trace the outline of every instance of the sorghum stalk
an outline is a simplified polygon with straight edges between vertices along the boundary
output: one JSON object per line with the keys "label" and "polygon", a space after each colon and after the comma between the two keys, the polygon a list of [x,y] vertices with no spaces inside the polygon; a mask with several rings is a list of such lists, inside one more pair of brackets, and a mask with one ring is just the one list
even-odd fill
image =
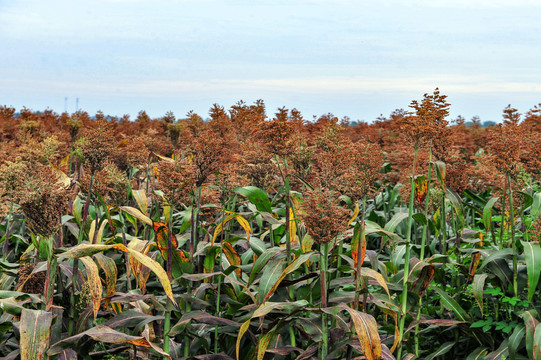
{"label": "sorghum stalk", "polygon": [[[425,202],[425,206],[424,213],[426,222],[423,227],[422,240],[421,244],[420,257],[420,261],[424,261],[424,255],[427,237],[428,237],[428,215],[430,195],[431,177],[431,170],[432,152],[430,148],[429,157],[428,167],[427,184],[427,190]],[[419,329],[419,324],[415,328],[415,353],[418,358],[419,355],[419,335],[418,337]],[[420,297],[418,304],[418,310],[416,320],[419,321],[420,319],[422,304],[422,297]]]}
{"label": "sorghum stalk", "polygon": [[446,210],[445,197],[445,193],[442,194],[441,206],[440,227],[440,252],[441,254],[445,254],[447,250],[446,242],[447,240],[446,219]]}
{"label": "sorghum stalk", "polygon": [[[173,204],[170,204],[170,211],[168,228],[167,255],[167,259],[166,263],[167,269],[167,275],[170,282],[172,283],[173,278],[172,273],[172,265],[173,251],[177,250],[172,248],[172,236],[174,236],[173,231],[173,220],[174,208]],[[169,345],[170,339],[169,334],[171,322],[172,301],[168,296],[167,300],[165,316],[164,327],[164,352],[169,353]],[[166,357],[164,357],[164,360],[169,359]]]}
{"label": "sorghum stalk", "polygon": [[[56,276],[56,269],[57,263],[56,259],[53,254],[54,245],[54,241],[53,236],[49,236],[45,241],[47,241],[47,261],[46,280],[44,292],[45,294],[45,302],[44,307],[46,311],[51,311],[53,303],[55,278]],[[43,241],[44,239],[39,240]]]}
{"label": "sorghum stalk", "polygon": [[[366,196],[367,195],[363,196],[361,214],[361,225],[359,230],[359,234],[353,236],[358,236],[357,247],[357,262],[355,272],[355,282],[356,286],[355,290],[354,309],[358,311],[359,305],[359,295],[361,287],[362,278],[361,277],[361,269],[364,259],[361,259],[362,253],[362,249],[366,240],[365,237],[365,222],[366,200]],[[364,302],[364,296],[363,298],[363,304]]]}
{"label": "sorghum stalk", "polygon": [[420,254],[420,260],[423,261],[424,259],[424,255],[427,237],[428,235],[427,230],[428,232],[428,219],[429,201],[430,197],[431,177],[431,165],[432,153],[430,150],[429,159],[428,169],[427,182],[427,190],[425,202],[425,207],[424,211],[426,223],[424,224],[422,238]]}
{"label": "sorghum stalk", "polygon": [[518,269],[517,258],[515,237],[514,214],[513,198],[511,182],[510,174],[508,172],[507,177],[507,181],[509,185],[508,187],[509,191],[510,219],[509,218],[511,229],[511,245],[513,253],[513,282],[514,296],[517,297],[518,295]]}
{"label": "sorghum stalk", "polygon": [[410,250],[411,234],[413,222],[414,193],[415,189],[414,179],[418,152],[417,143],[414,152],[414,162],[412,174],[410,181],[410,196],[408,216],[406,247],[404,261],[404,267],[403,286],[401,302],[401,316],[399,326],[399,347],[397,359],[401,358],[403,347],[403,341],[405,321],[407,313],[407,295],[408,289],[409,267]]}
{"label": "sorghum stalk", "polygon": [[[284,173],[285,171],[284,180],[284,189],[286,196],[286,215],[285,222],[286,242],[287,264],[288,266],[291,262],[291,236],[296,234],[291,234],[290,220],[290,212],[291,206],[290,191],[289,178],[288,174],[287,161],[286,157],[284,155]],[[290,338],[291,346],[296,346],[296,343],[294,331],[294,327],[290,326],[289,329]],[[294,294],[293,287],[289,287],[289,295],[292,301],[294,299]],[[290,274],[286,277],[291,278],[293,274]]]}
{"label": "sorghum stalk", "polygon": [[[73,270],[72,285],[70,297],[70,318],[68,326],[68,333],[70,336],[73,335],[73,330],[75,322],[75,296],[76,286],[78,275],[78,259],[76,258],[73,263]],[[88,195],[84,208],[78,235],[78,240],[77,244],[80,245],[82,242],[84,234],[85,223],[88,215],[88,209],[90,205],[91,201],[92,187],[93,186],[94,172],[92,172],[90,179]]]}
{"label": "sorghum stalk", "polygon": [[[321,308],[326,310],[327,306],[327,284],[326,277],[328,269],[328,258],[329,252],[330,242],[321,242],[320,261],[320,275],[321,297]],[[328,343],[327,314],[322,310],[322,343],[320,351],[320,358],[325,359],[327,355],[328,351]]]}
{"label": "sorghum stalk", "polygon": [[500,245],[503,245],[503,234],[505,230],[505,218],[507,199],[508,183],[509,177],[506,177],[504,186],[503,199],[501,217],[501,224],[500,228],[499,241]]}

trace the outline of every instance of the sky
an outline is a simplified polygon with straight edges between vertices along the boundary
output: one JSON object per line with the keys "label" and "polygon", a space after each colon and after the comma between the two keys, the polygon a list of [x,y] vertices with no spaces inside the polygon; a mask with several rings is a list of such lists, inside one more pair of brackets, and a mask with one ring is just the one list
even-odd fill
{"label": "sky", "polygon": [[242,100],[251,105],[258,99],[264,99],[269,117],[280,107],[298,108],[307,120],[328,113],[368,122],[401,108],[407,109],[412,100],[418,100],[438,87],[451,105],[450,118],[479,116],[483,120],[501,121],[502,110],[509,104],[524,113],[541,102],[541,1],[535,0],[335,0],[331,1],[315,0],[227,0],[108,0],[77,1],[69,0],[0,0],[0,104],[18,108],[75,112],[78,99],[79,108],[93,114],[99,111],[115,116],[130,115],[133,120],[142,109],[154,118],[172,110],[179,119],[191,110],[206,118],[214,102],[227,108]]}

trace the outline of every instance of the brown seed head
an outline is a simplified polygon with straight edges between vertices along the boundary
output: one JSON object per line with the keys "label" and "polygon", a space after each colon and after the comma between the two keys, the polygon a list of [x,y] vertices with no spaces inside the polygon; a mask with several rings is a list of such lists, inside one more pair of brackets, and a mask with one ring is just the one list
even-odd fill
{"label": "brown seed head", "polygon": [[328,190],[317,189],[313,191],[307,191],[303,205],[304,213],[301,217],[307,231],[312,237],[316,243],[322,243],[331,242],[334,238],[347,229],[349,215],[349,211],[345,208],[340,206],[338,197],[339,193]]}

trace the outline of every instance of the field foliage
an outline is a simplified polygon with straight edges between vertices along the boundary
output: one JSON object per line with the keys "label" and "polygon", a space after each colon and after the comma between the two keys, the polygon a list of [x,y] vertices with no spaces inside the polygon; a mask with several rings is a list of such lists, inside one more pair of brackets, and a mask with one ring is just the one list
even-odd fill
{"label": "field foliage", "polygon": [[299,111],[282,108],[268,115],[262,100],[250,105],[241,101],[228,109],[213,104],[206,120],[192,112],[178,120],[172,112],[153,120],[142,110],[135,120],[77,111],[71,114],[0,107],[0,323],[0,355],[2,359],[258,359],[541,359],[541,219],[541,112],[538,106],[522,114],[510,106],[504,109],[501,124],[483,128],[477,120],[467,126],[463,118],[450,120],[448,99],[437,90],[410,105],[370,124],[352,124],[328,114],[308,122]]}

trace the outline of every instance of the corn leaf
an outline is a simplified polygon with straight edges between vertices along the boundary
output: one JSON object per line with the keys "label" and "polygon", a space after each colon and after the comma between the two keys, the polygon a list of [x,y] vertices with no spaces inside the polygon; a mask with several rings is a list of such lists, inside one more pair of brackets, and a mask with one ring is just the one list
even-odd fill
{"label": "corn leaf", "polygon": [[541,246],[537,243],[525,242],[521,242],[524,248],[524,251],[527,269],[528,287],[528,301],[532,301],[534,295],[538,284],[541,273]]}
{"label": "corn leaf", "polygon": [[79,259],[84,265],[87,273],[87,282],[90,288],[92,298],[94,319],[96,320],[98,311],[100,307],[102,294],[102,286],[101,281],[99,277],[99,270],[95,262],[90,257],[86,256]]}
{"label": "corn leaf", "polygon": [[339,307],[343,310],[347,311],[350,315],[354,325],[355,330],[361,345],[361,347],[367,360],[373,360],[380,359],[382,355],[382,349],[381,340],[378,333],[377,324],[373,316],[350,308],[342,303]]}
{"label": "corn leaf", "polygon": [[49,345],[50,336],[51,336],[50,330],[52,322],[52,313],[39,310],[22,309],[22,312],[20,324],[20,352],[21,360],[39,360],[44,359],[46,349]]}

